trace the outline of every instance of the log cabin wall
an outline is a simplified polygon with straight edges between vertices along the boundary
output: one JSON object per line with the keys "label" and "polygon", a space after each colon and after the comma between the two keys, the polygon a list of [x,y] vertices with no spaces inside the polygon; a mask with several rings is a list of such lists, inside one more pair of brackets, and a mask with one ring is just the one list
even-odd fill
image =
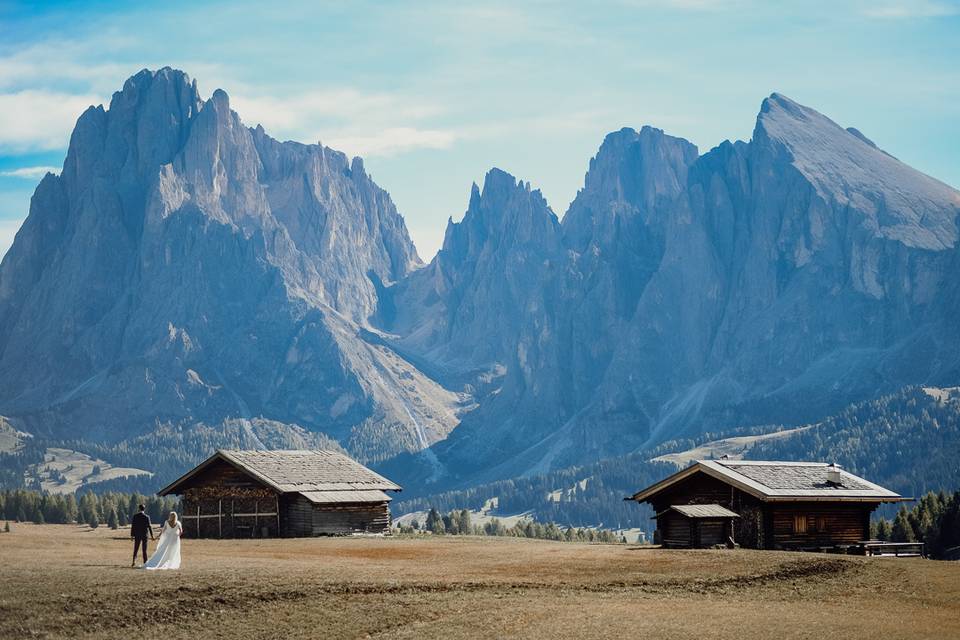
{"label": "log cabin wall", "polygon": [[313,511],[313,535],[322,535],[352,533],[384,533],[389,531],[391,522],[388,503],[384,503],[328,504],[315,504]]}
{"label": "log cabin wall", "polygon": [[281,499],[281,521],[283,525],[283,537],[308,537],[313,535],[313,504],[307,498],[300,494],[285,494]]}
{"label": "log cabin wall", "polygon": [[799,503],[773,503],[769,505],[771,536],[766,548],[781,548],[785,549],[830,547],[838,545],[847,545],[869,539],[869,522],[870,514],[878,505],[874,503],[827,503],[817,502]]}
{"label": "log cabin wall", "polygon": [[657,517],[657,525],[660,532],[661,545],[668,548],[683,548],[690,547],[692,543],[691,535],[692,531],[691,525],[691,521],[675,511],[668,511]]}
{"label": "log cabin wall", "polygon": [[336,503],[314,504],[299,494],[287,494],[281,501],[281,519],[284,524],[284,535],[297,537],[331,535],[342,535],[354,533],[386,533],[390,530],[391,518],[388,503]]}
{"label": "log cabin wall", "polygon": [[656,513],[661,513],[673,505],[698,504],[717,504],[739,514],[733,526],[733,537],[739,545],[749,548],[763,548],[764,542],[763,510],[765,504],[753,496],[707,474],[700,472],[688,477],[654,497],[650,501]]}

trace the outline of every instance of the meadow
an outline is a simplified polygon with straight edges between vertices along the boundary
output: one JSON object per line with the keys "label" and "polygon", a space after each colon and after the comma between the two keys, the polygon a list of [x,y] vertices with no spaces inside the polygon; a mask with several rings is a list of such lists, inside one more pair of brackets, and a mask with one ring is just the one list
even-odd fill
{"label": "meadow", "polygon": [[666,638],[810,638],[828,635],[846,638],[960,638],[960,563],[745,550],[663,550],[646,546],[567,543],[508,538],[430,536],[277,540],[183,540],[183,568],[178,572],[150,573],[129,568],[131,545],[126,531],[73,525],[12,524],[12,532],[0,534],[0,638],[99,638],[155,637],[200,639],[225,638],[467,638],[536,637],[569,638],[653,637]]}

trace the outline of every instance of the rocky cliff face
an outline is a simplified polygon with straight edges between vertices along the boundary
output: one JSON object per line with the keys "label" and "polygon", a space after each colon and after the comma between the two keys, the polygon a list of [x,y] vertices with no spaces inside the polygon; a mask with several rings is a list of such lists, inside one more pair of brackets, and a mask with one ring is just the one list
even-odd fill
{"label": "rocky cliff face", "polygon": [[359,456],[374,459],[406,449],[418,449],[445,435],[454,424],[458,399],[378,343],[360,336],[377,303],[377,290],[407,275],[420,263],[402,220],[386,193],[369,180],[360,161],[320,146],[276,142],[259,129],[249,130],[230,109],[227,94],[219,90],[204,102],[184,73],[165,69],[136,74],[112,100],[109,109],[91,108],[78,120],[61,176],[47,175],[33,198],[30,215],[0,269],[0,379],[5,390],[1,408],[36,433],[113,440],[150,430],[158,423],[183,424],[262,416],[319,430],[351,446]]}
{"label": "rocky cliff face", "polygon": [[0,412],[32,433],[113,441],[183,428],[258,420],[251,439],[267,424],[298,425],[333,438],[363,460],[380,462],[408,488],[457,486],[579,463],[691,431],[765,422],[802,422],[909,383],[953,385],[960,376],[958,192],[898,162],[862,135],[776,93],[763,102],[751,142],[724,143],[701,156],[692,144],[651,127],[609,134],[591,163],[582,189],[561,222],[532,186],[494,168],[470,194],[463,220],[449,223],[441,252],[423,267],[390,198],[368,178],[360,161],[325,147],[278,141],[241,123],[221,90],[205,101],[184,74],[166,69],[137,74],[105,109],[92,107],[79,119],[61,176],[48,175],[36,190],[29,217],[0,269]]}
{"label": "rocky cliff face", "polygon": [[[688,432],[767,422],[797,423],[817,419],[849,402],[918,382],[952,383],[960,374],[960,334],[957,317],[957,221],[960,193],[908,167],[882,151],[856,130],[845,130],[818,113],[776,94],[764,101],[751,142],[725,143],[702,156],[687,142],[654,129],[622,130],[607,137],[590,166],[585,185],[561,223],[563,255],[535,291],[550,291],[552,304],[527,314],[510,336],[535,335],[538,326],[552,330],[537,372],[544,395],[511,380],[508,360],[502,386],[435,449],[453,485],[524,474],[611,455]],[[454,340],[468,345],[478,338],[466,329]]]}

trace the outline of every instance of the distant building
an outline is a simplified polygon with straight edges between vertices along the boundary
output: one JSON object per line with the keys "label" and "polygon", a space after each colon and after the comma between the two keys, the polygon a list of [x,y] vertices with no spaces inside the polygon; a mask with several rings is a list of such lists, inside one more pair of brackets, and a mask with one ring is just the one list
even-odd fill
{"label": "distant building", "polygon": [[828,463],[727,460],[702,460],[626,499],[650,503],[655,511],[660,542],[667,547],[707,547],[733,540],[741,546],[759,549],[816,549],[855,544],[869,539],[870,514],[882,503],[910,500]]}
{"label": "distant building", "polygon": [[219,451],[189,472],[160,491],[159,495],[177,494],[181,496],[181,510],[185,536],[207,538],[296,537],[388,532],[391,524],[388,491],[400,491],[401,487],[342,454],[331,451],[294,450],[280,451]]}

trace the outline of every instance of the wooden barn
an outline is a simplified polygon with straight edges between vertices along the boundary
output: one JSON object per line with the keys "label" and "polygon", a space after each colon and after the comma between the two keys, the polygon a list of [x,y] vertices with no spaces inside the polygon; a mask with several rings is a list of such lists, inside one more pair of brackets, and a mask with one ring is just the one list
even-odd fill
{"label": "wooden barn", "polygon": [[362,533],[388,533],[391,525],[388,491],[400,491],[401,487],[379,475],[343,454],[331,451],[305,450],[264,451],[218,450],[214,455],[160,491],[159,495],[181,495],[181,515],[185,536],[207,538],[297,537]]}
{"label": "wooden barn", "polygon": [[826,549],[853,545],[869,539],[870,514],[882,503],[910,500],[828,463],[727,460],[701,460],[626,499],[650,503],[656,514],[657,527],[662,545],[670,547],[706,547],[734,542],[745,547],[760,549]]}

